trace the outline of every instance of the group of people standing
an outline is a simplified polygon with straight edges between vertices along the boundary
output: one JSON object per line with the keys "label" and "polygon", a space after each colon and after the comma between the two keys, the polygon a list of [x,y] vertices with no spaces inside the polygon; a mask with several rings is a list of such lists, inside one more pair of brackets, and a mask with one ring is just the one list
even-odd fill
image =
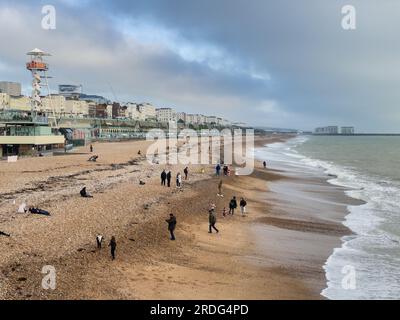
{"label": "group of people standing", "polygon": [[[223,171],[224,176],[230,176],[231,172],[231,171],[228,165],[223,165],[222,169]],[[220,166],[219,162],[215,168],[215,172],[217,176],[220,176],[221,172],[221,164]]]}
{"label": "group of people standing", "polygon": [[[170,187],[171,186],[171,182],[172,174],[170,170],[167,173],[165,169],[164,169],[161,174],[161,185],[164,186]],[[179,189],[182,185],[182,176],[180,172],[178,172],[176,176],[176,185]],[[186,180],[188,179],[189,169],[188,167],[185,167],[184,171],[185,179]]]}
{"label": "group of people standing", "polygon": [[[238,207],[237,201],[235,196],[233,196],[229,203],[229,213],[230,215],[234,215],[234,212],[237,207]],[[241,196],[239,204],[242,216],[245,215],[246,211],[247,201],[242,197]]]}
{"label": "group of people standing", "polygon": [[[212,229],[214,229],[218,234],[219,232],[215,225],[217,220],[216,211],[215,213],[216,208],[215,204],[211,203],[209,209],[209,233],[212,233]],[[229,203],[229,214],[233,216],[234,212],[237,207],[237,201],[235,196],[233,196]],[[242,197],[240,200],[239,204],[242,216],[244,216],[246,212],[247,201]],[[224,207],[222,211],[222,216],[226,218],[227,214],[226,207]]]}

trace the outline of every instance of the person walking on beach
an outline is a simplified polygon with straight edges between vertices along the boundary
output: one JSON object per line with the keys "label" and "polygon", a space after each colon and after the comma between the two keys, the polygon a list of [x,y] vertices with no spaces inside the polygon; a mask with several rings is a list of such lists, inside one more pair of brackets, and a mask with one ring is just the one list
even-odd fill
{"label": "person walking on beach", "polygon": [[167,182],[167,186],[170,187],[172,175],[171,171],[168,171],[167,175],[166,176]]}
{"label": "person walking on beach", "polygon": [[90,152],[93,153],[93,146],[94,145],[90,144]]}
{"label": "person walking on beach", "polygon": [[241,198],[240,203],[239,203],[242,216],[245,215],[246,211],[246,207],[247,203],[244,198]]}
{"label": "person walking on beach", "polygon": [[237,208],[237,201],[235,196],[232,196],[234,197],[230,200],[229,207],[229,214],[233,215],[234,214],[234,210]]}
{"label": "person walking on beach", "polygon": [[265,170],[266,168],[266,161],[263,161],[263,166]]}
{"label": "person walking on beach", "polygon": [[178,171],[178,173],[176,177],[176,185],[179,189],[181,186],[182,178],[180,173]]}
{"label": "person walking on beach", "polygon": [[225,217],[226,217],[227,213],[226,207],[224,207],[222,211],[222,216]]}
{"label": "person walking on beach", "polygon": [[185,167],[184,172],[185,176],[185,180],[189,179],[188,178],[188,175],[189,171],[188,167]]}
{"label": "person walking on beach", "polygon": [[219,176],[220,174],[221,167],[219,163],[218,163],[215,169],[216,171],[216,175]]}
{"label": "person walking on beach", "polygon": [[176,222],[176,218],[171,212],[169,219],[166,220],[166,221],[168,224],[168,229],[170,233],[171,238],[169,239],[171,240],[175,240],[174,231],[176,226],[177,220]]}
{"label": "person walking on beach", "polygon": [[100,234],[99,233],[96,237],[97,248],[100,249],[101,249],[103,240],[104,240],[104,237]]}
{"label": "person walking on beach", "polygon": [[218,185],[218,196],[219,196],[223,197],[222,190],[222,179],[221,179]]}
{"label": "person walking on beach", "polygon": [[165,171],[165,169],[164,169],[161,174],[161,185],[164,186],[165,186],[167,175]]}
{"label": "person walking on beach", "polygon": [[211,209],[210,211],[209,209],[209,233],[212,233],[212,229],[213,229],[218,233],[219,231],[215,226],[217,219],[216,220],[215,210]]}
{"label": "person walking on beach", "polygon": [[117,245],[116,240],[114,236],[112,236],[110,241],[109,245],[111,248],[111,252],[112,260],[115,260],[115,253],[116,247]]}

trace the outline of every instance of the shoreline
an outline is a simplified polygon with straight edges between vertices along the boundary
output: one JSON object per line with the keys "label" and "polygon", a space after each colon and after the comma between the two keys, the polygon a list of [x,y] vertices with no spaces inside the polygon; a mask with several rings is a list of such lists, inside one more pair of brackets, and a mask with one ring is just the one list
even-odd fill
{"label": "shoreline", "polygon": [[[318,246],[314,246],[307,257],[308,261],[312,261],[313,251],[318,250],[321,258],[314,260],[314,265],[320,265],[313,275],[309,275],[308,284],[314,282],[314,291],[322,299],[328,299],[322,292],[329,286],[325,267],[328,260],[333,254],[336,249],[342,247],[346,237],[354,235],[353,231],[344,224],[346,218],[350,213],[349,207],[363,205],[363,201],[346,194],[353,189],[329,182],[336,177],[321,171],[315,172],[311,170],[307,171],[294,167],[280,163],[277,169],[285,178],[277,182],[272,182],[271,190],[268,194],[271,201],[275,200],[276,208],[284,212],[286,218],[272,217],[264,220],[267,224],[292,231],[300,231],[315,234],[312,240],[306,241],[305,236],[295,240],[307,243],[319,242]],[[303,260],[309,244],[299,248]],[[315,276],[320,273],[319,277]]]}

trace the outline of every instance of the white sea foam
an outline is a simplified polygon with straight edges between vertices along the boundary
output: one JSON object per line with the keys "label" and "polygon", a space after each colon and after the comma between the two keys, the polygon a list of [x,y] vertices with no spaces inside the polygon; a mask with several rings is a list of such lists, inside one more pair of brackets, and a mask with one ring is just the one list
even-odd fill
{"label": "white sea foam", "polygon": [[[349,213],[345,218],[344,224],[353,231],[354,235],[341,238],[343,242],[341,248],[336,248],[324,266],[327,279],[327,288],[323,290],[321,294],[330,299],[400,299],[400,249],[400,205],[398,199],[400,192],[400,182],[374,175],[353,166],[346,166],[305,156],[297,148],[307,141],[307,137],[301,136],[282,143],[271,144],[267,148],[256,150],[256,158],[266,159],[271,167],[282,168],[296,173],[309,174],[321,173],[329,176],[329,183],[348,188],[347,195],[351,197],[365,201],[365,204],[357,206],[348,206]],[[346,274],[341,271],[346,271],[345,266],[352,266],[355,271],[355,288],[347,288],[341,284]]]}

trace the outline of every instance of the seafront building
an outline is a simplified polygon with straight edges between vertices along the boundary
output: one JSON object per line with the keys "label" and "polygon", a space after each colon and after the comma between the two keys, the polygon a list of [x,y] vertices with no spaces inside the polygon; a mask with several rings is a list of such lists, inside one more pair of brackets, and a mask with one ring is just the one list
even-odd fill
{"label": "seafront building", "polygon": [[351,135],[355,133],[354,127],[350,126],[342,126],[340,129],[340,134],[339,132],[339,127],[337,126],[327,126],[325,127],[319,127],[315,128],[314,133],[314,134],[319,135],[336,135],[341,134],[346,135]]}
{"label": "seafront building", "polygon": [[42,98],[42,110],[47,113],[50,113],[52,109],[53,109],[55,113],[61,115],[65,114],[66,110],[66,100],[64,96],[55,94],[55,95],[46,96]]}
{"label": "seafront building", "polygon": [[177,115],[177,120],[178,122],[187,123],[187,114],[184,112],[178,112]]}
{"label": "seafront building", "polygon": [[158,118],[157,117],[156,107],[149,103],[141,103],[137,105],[138,111],[140,112],[143,119],[144,120],[150,120],[154,121]]}
{"label": "seafront building", "polygon": [[3,110],[7,110],[9,108],[10,96],[6,93],[4,93],[0,92],[0,111]]}
{"label": "seafront building", "polygon": [[354,134],[355,132],[354,127],[343,127],[345,126],[341,127],[341,134],[350,135]]}
{"label": "seafront building", "polygon": [[82,85],[64,84],[62,84],[58,86],[58,89],[59,95],[66,97],[64,98],[75,99],[79,99],[79,98],[82,93]]}
{"label": "seafront building", "polygon": [[4,123],[0,128],[0,158],[15,155],[36,155],[49,153],[55,150],[59,150],[64,148],[65,139],[63,135],[56,135],[52,133],[52,128],[48,126],[46,122],[18,121]]}
{"label": "seafront building", "polygon": [[243,122],[233,122],[232,125],[234,127],[243,128],[247,127],[247,124]]}
{"label": "seafront building", "polygon": [[162,122],[166,123],[173,122],[177,122],[177,114],[175,110],[171,108],[159,108],[157,109],[156,110],[156,117],[158,122]]}
{"label": "seafront building", "polygon": [[18,97],[21,96],[21,84],[16,82],[2,81],[0,81],[0,93],[5,93],[9,95],[10,96]]}
{"label": "seafront building", "polygon": [[315,129],[314,133],[317,134],[334,135],[339,133],[338,126],[328,126],[324,127],[319,127]]}

